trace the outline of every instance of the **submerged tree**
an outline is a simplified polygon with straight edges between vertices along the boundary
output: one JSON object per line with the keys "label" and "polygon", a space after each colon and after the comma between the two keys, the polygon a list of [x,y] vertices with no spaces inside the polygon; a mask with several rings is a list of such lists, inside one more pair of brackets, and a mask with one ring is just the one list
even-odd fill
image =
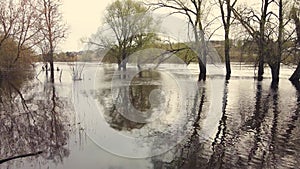
{"label": "submerged tree", "polygon": [[240,22],[256,43],[258,48],[258,80],[261,81],[263,80],[264,68],[264,64],[267,63],[271,69],[272,79],[272,83],[278,83],[279,79],[280,68],[280,64],[282,60],[282,56],[284,48],[284,43],[288,42],[291,38],[291,34],[287,31],[285,27],[289,24],[290,19],[286,19],[284,11],[286,6],[283,0],[276,0],[278,1],[270,0],[262,0],[260,6],[260,12],[256,11],[255,8],[245,8],[239,11],[232,9],[235,16]]}
{"label": "submerged tree", "polygon": [[[1,44],[0,53],[0,78],[7,80],[16,79],[27,79],[27,77],[31,77],[33,70],[31,64],[35,53],[31,50],[25,50],[19,51],[18,48],[19,47],[17,42],[12,39],[7,39]],[[15,61],[16,57],[20,57],[17,60],[16,59]]]}
{"label": "submerged tree", "polygon": [[283,9],[283,0],[278,0],[278,27],[276,45],[274,46],[277,46],[277,54],[274,54],[274,56],[269,56],[269,58],[268,63],[271,69],[272,79],[272,83],[273,83],[277,84],[279,81],[280,65],[283,51],[283,39],[284,27],[283,14],[284,16]]}
{"label": "submerged tree", "polygon": [[[300,44],[300,10],[299,5],[300,5],[298,1],[298,9],[295,4],[295,7],[294,5],[291,11],[291,18],[293,19],[295,26],[297,36],[296,43],[296,49],[299,50]],[[298,55],[298,64],[296,69],[290,78],[291,81],[294,82],[299,82],[300,76],[300,62],[299,51],[296,51],[296,55]]]}
{"label": "submerged tree", "polygon": [[131,0],[116,0],[110,5],[106,8],[104,16],[104,23],[99,29],[92,37],[88,39],[88,44],[95,48],[99,50],[104,49],[108,49],[111,51],[107,54],[114,56],[117,62],[119,70],[124,69],[122,70],[126,70],[126,67],[128,56],[137,50],[142,48],[154,38],[155,21],[152,17],[150,12],[142,3]]}
{"label": "submerged tree", "polygon": [[155,7],[156,8],[168,8],[174,11],[170,14],[179,14],[183,15],[188,19],[188,23],[191,25],[192,29],[192,33],[194,37],[195,41],[194,47],[197,53],[198,57],[199,69],[200,71],[198,81],[202,81],[201,80],[205,81],[206,79],[206,67],[207,57],[209,53],[208,48],[207,40],[205,37],[205,32],[207,28],[212,22],[209,22],[209,24],[205,25],[205,21],[207,18],[209,12],[209,8],[207,8],[206,4],[207,2],[203,0],[190,0],[186,1],[180,0],[159,0],[158,2],[152,3],[148,3],[151,5]]}
{"label": "submerged tree", "polygon": [[45,57],[46,58],[46,62],[49,62],[50,66],[50,72],[51,70],[50,78],[51,82],[54,82],[54,58],[53,60],[54,53],[57,48],[57,45],[65,38],[67,31],[67,25],[63,22],[62,17],[62,15],[59,10],[60,5],[60,0],[41,0],[43,1],[38,1],[37,9],[41,15],[39,22],[40,33],[41,35],[40,37],[43,39],[39,45],[40,48],[42,53]]}
{"label": "submerged tree", "polygon": [[0,61],[0,76],[6,76],[13,72],[15,72],[18,68],[19,73],[30,68],[31,61],[31,57],[33,53],[33,47],[39,42],[38,33],[40,29],[37,25],[39,22],[39,13],[35,10],[36,0],[11,0],[9,1],[0,1],[0,54]]}
{"label": "submerged tree", "polygon": [[[260,14],[256,13],[254,9],[244,9],[244,11],[238,11],[234,9],[233,8],[233,12],[235,16],[240,22],[247,31],[252,37],[255,42],[257,43],[258,49],[258,80],[261,81],[263,80],[265,58],[265,56],[267,52],[266,49],[267,49],[266,40],[266,24],[269,20],[271,14],[269,7],[272,2],[272,0],[262,0],[261,3],[260,10],[261,8]],[[256,24],[257,22],[258,26]]]}
{"label": "submerged tree", "polygon": [[231,17],[232,9],[235,5],[237,1],[238,0],[234,0],[233,2],[230,0],[218,0],[221,13],[222,21],[224,29],[225,34],[224,51],[225,56],[226,74],[226,79],[229,79],[231,74],[230,59],[230,38],[229,40],[231,21]]}

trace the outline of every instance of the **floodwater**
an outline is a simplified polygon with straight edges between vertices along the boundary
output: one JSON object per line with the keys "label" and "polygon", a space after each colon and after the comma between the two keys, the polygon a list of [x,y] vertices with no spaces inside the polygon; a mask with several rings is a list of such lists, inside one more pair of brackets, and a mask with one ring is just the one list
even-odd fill
{"label": "floodwater", "polygon": [[72,66],[66,63],[56,63],[63,73],[56,72],[54,85],[48,82],[45,72],[41,72],[41,64],[36,65],[36,76],[23,79],[19,77],[0,82],[0,160],[32,153],[36,154],[0,163],[0,168],[11,169],[25,168],[32,169],[80,169],[84,168],[93,169],[130,169],[135,168],[144,169],[187,168],[300,168],[300,88],[292,84],[287,80],[294,70],[289,67],[282,67],[280,83],[278,87],[271,86],[270,71],[266,69],[265,80],[259,83],[253,78],[255,72],[251,66],[234,64],[231,80],[226,81],[222,75],[224,71],[221,66],[209,65],[209,76],[206,82],[197,83],[197,65],[192,64],[187,68],[181,65],[162,65],[155,70],[146,68],[139,74],[135,67],[129,65],[126,73],[117,71],[115,65],[107,65],[92,63],[78,63],[74,69],[84,65],[82,80],[72,81]]}

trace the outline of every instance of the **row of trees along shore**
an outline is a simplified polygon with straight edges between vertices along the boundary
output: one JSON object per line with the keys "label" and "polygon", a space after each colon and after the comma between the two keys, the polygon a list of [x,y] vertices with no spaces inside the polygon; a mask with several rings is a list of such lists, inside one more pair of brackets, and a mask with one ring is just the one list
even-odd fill
{"label": "row of trees along shore", "polygon": [[[110,56],[115,57],[120,69],[126,70],[127,57],[134,52],[149,45],[151,40],[157,42],[158,37],[153,34],[138,34],[138,32],[154,32],[155,27],[158,23],[151,16],[151,12],[155,10],[168,9],[171,15],[183,15],[187,20],[187,24],[192,27],[194,40],[196,46],[197,60],[200,72],[198,80],[206,81],[206,68],[209,46],[208,42],[215,32],[214,27],[223,28],[224,32],[224,54],[226,69],[226,80],[231,77],[230,50],[232,46],[231,33],[232,28],[239,28],[240,40],[243,39],[245,43],[251,42],[252,50],[257,56],[255,64],[258,68],[257,79],[263,81],[264,70],[266,65],[270,66],[272,77],[272,81],[275,85],[279,82],[280,66],[281,63],[286,63],[287,58],[292,56],[298,63],[297,67],[290,80],[294,82],[299,81],[300,75],[299,40],[299,32],[300,28],[299,19],[299,1],[295,0],[259,0],[252,6],[244,4],[239,0],[155,0],[144,2],[140,2],[132,0],[116,0],[106,8],[103,24],[96,33],[91,36],[86,42],[92,46],[101,49],[108,48],[112,50]],[[181,52],[188,49],[181,46],[176,48],[170,43],[168,50],[172,53]],[[216,6],[220,14],[213,13],[214,17],[210,17]],[[212,24],[219,20],[219,27]],[[113,30],[110,33],[105,33],[107,29]],[[107,39],[107,34],[111,37]]]}
{"label": "row of trees along shore", "polygon": [[[253,51],[257,56],[255,64],[258,68],[257,80],[262,81],[265,67],[267,65],[271,68],[272,80],[275,85],[279,82],[280,64],[286,63],[287,58],[293,57],[297,62],[297,68],[289,79],[294,82],[298,82],[300,78],[300,59],[299,55],[300,37],[300,2],[296,0],[260,0],[256,2],[254,6],[245,4],[243,6],[241,0],[154,0],[148,1],[120,0],[114,0],[106,9],[104,13],[103,22],[98,31],[85,41],[96,49],[110,49],[108,54],[116,59],[120,69],[126,70],[127,59],[129,55],[141,49],[158,46],[163,46],[171,53],[185,53],[192,56],[190,48],[186,45],[175,45],[169,42],[165,44],[156,33],[160,22],[153,17],[152,12],[156,10],[167,9],[170,11],[170,15],[180,15],[184,16],[192,30],[195,45],[196,61],[198,62],[200,71],[198,80],[206,81],[206,68],[209,51],[209,41],[218,28],[223,28],[224,34],[224,54],[226,69],[226,78],[229,79],[231,75],[230,54],[232,46],[232,29],[239,28],[240,40],[251,43]],[[51,72],[50,79],[54,83],[54,55],[59,44],[65,37],[68,29],[63,20],[60,10],[61,3],[60,0],[7,0],[0,2],[0,56],[1,60],[0,71],[0,77],[3,79],[7,70],[20,67],[25,60],[30,62],[29,56],[37,52],[42,54],[44,61],[49,62]],[[217,14],[211,9],[218,9],[219,13]],[[219,22],[219,27],[214,24]],[[4,45],[9,43],[14,45]],[[191,58],[188,63],[193,60]]]}
{"label": "row of trees along shore", "polygon": [[32,59],[37,53],[41,53],[44,61],[49,63],[50,67],[50,76],[51,82],[54,82],[54,64],[53,55],[58,45],[65,37],[68,27],[63,21],[62,15],[60,9],[61,4],[60,0],[2,0],[0,3],[0,73],[0,79],[8,78],[11,72],[18,69],[24,71],[28,68],[28,64],[32,63],[33,59]]}

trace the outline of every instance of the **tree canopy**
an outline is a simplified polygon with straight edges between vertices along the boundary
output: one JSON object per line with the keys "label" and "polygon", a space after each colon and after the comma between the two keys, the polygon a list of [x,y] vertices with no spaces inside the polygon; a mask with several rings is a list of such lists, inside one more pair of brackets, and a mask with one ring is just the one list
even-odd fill
{"label": "tree canopy", "polygon": [[97,32],[89,38],[88,43],[92,46],[97,49],[110,49],[109,55],[115,57],[120,68],[126,69],[127,57],[135,51],[144,47],[151,41],[155,39],[155,34],[153,33],[156,28],[155,21],[151,15],[151,12],[140,2],[135,1],[131,0],[116,0],[106,8],[103,25],[101,25]]}

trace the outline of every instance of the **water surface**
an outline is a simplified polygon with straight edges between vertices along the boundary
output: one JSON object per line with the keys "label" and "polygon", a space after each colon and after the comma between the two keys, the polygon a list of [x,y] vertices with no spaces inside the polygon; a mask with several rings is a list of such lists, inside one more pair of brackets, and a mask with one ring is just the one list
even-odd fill
{"label": "water surface", "polygon": [[[197,65],[190,65],[188,71],[177,65],[162,65],[158,71],[145,70],[140,74],[118,72],[115,65],[101,65],[94,63],[86,63],[82,81],[72,81],[70,65],[63,63],[57,63],[63,71],[60,82],[60,73],[56,73],[56,81],[54,85],[48,83],[46,75],[42,72],[36,77],[20,80],[20,78],[0,82],[0,159],[42,151],[39,155],[13,160],[0,164],[0,168],[49,168],[53,169],[84,168],[150,168],[160,169],[165,168],[297,168],[300,164],[300,124],[299,120],[300,100],[300,90],[287,80],[294,70],[283,66],[279,87],[271,86],[270,74],[266,68],[266,79],[262,82],[257,82],[253,77],[256,73],[250,65],[233,65],[233,76],[229,81],[225,81],[218,71],[212,70],[206,83],[197,83],[191,79],[197,79]],[[36,75],[40,72],[42,64],[36,66]],[[128,71],[136,71],[134,66],[130,67]],[[156,155],[152,157],[144,158],[148,155]]]}

